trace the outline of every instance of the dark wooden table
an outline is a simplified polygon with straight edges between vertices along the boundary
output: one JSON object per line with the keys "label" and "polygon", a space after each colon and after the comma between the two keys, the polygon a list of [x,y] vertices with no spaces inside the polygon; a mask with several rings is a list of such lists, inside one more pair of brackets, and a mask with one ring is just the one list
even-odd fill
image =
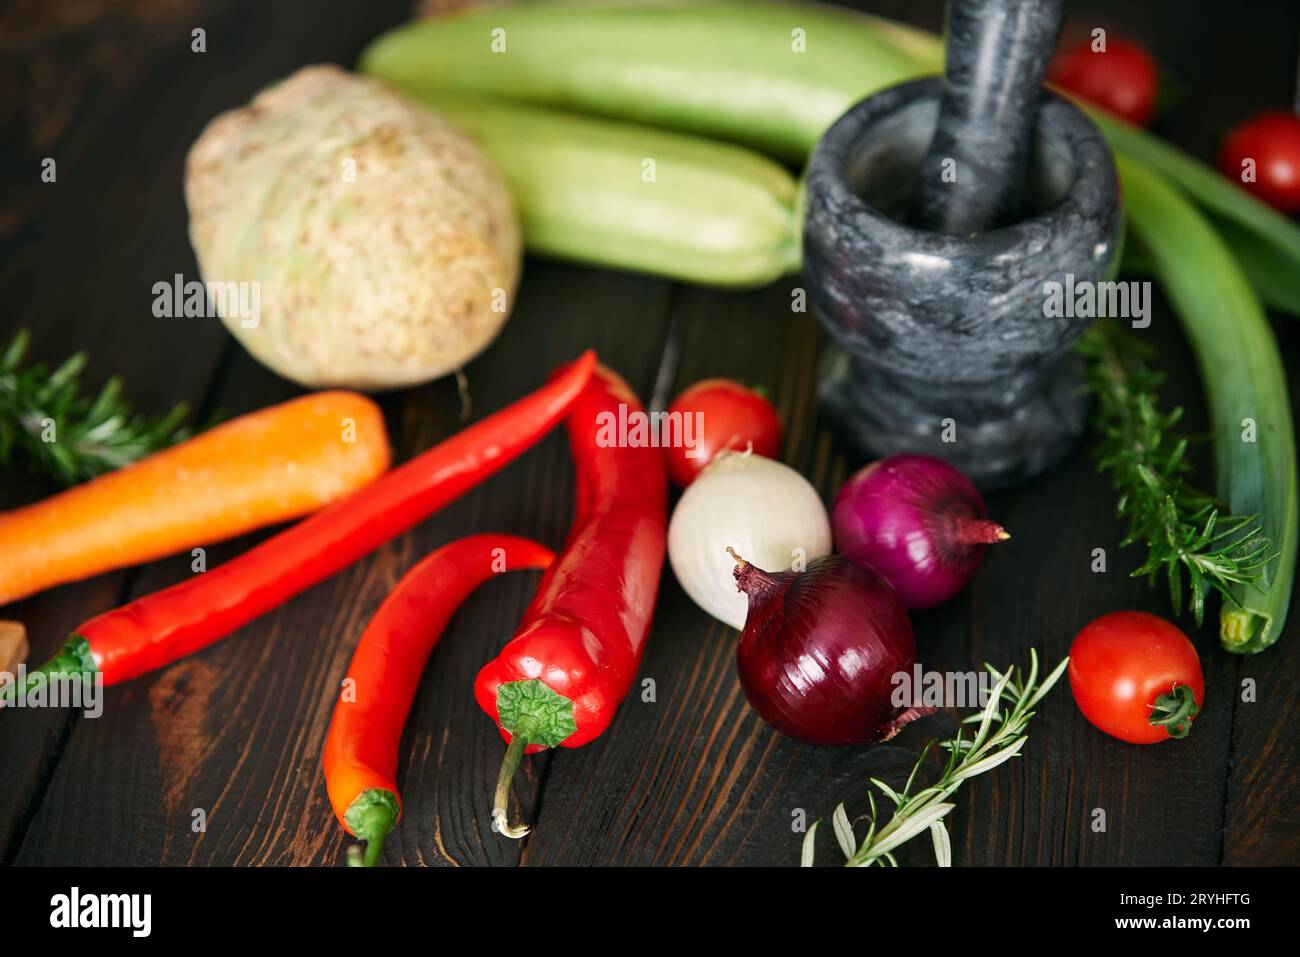
{"label": "dark wooden table", "polygon": [[[208,119],[306,62],[352,62],[365,41],[407,16],[411,1],[286,3],[143,0],[134,4],[29,0],[0,9],[0,302],[0,337],[29,326],[39,358],[88,350],[92,384],[118,373],[139,406],[156,412],[183,398],[201,411],[243,412],[292,396],[296,389],[255,364],[214,320],[153,318],[152,283],[198,272],[187,239],[181,184],[184,153]],[[104,715],[95,721],[62,711],[18,711],[0,715],[0,861],[24,864],[340,864],[345,838],[328,809],[319,756],[338,684],[363,625],[404,570],[440,543],[479,530],[515,531],[558,546],[571,516],[571,468],[558,433],[497,477],[369,558],[190,660],[108,691]],[[406,818],[387,844],[387,864],[796,864],[798,812],[824,817],[840,800],[860,809],[872,774],[899,782],[927,738],[952,732],[958,713],[933,715],[878,748],[816,749],[777,736],[747,708],[734,673],[735,633],[698,611],[667,572],[642,673],[657,682],[655,704],[632,697],[597,743],[533,758],[517,781],[521,802],[537,831],[522,844],[489,833],[490,789],[504,746],[470,694],[473,676],[512,630],[537,579],[528,573],[492,581],[466,604],[431,660],[401,749]],[[1213,628],[1182,621],[1204,655],[1209,705],[1189,740],[1149,749],[1120,744],[1085,723],[1064,686],[1044,702],[1023,757],[968,785],[949,820],[956,864],[1265,864],[1300,860],[1300,737],[1300,610],[1270,652],[1246,659],[1219,651]],[[646,396],[721,374],[767,386],[786,424],[785,456],[829,497],[858,462],[845,456],[816,414],[813,370],[823,340],[810,317],[790,314],[790,281],[752,293],[724,293],[565,264],[529,260],[516,311],[498,342],[468,369],[477,417],[535,386],[550,368],[591,345]],[[949,670],[1024,662],[1032,646],[1054,664],[1082,624],[1103,612],[1133,607],[1168,615],[1166,596],[1126,577],[1138,554],[1120,551],[1112,496],[1082,449],[1058,472],[988,503],[1015,538],[994,551],[968,590],[946,606],[914,617],[924,665]],[[1198,155],[1211,156],[1222,130],[1253,110],[1290,102],[1300,13],[1294,3],[1077,2],[1069,6],[1075,26],[1111,25],[1149,43],[1179,87],[1157,130]],[[0,612],[27,622],[38,662],[84,617],[189,575],[188,555],[43,593]],[[456,386],[444,381],[382,399],[398,456],[408,456],[458,429]],[[1192,357],[1163,301],[1150,332],[1170,373],[1167,400],[1187,404],[1190,430],[1206,427]],[[869,9],[938,29],[939,1],[881,0]],[[1275,323],[1293,383],[1300,383],[1300,320],[1281,316]],[[8,508],[50,492],[39,480],[3,475],[0,504]],[[211,563],[242,551],[254,537],[211,548]],[[1095,547],[1111,555],[1108,574],[1088,570]],[[57,184],[40,182],[40,161],[57,158]],[[189,51],[192,27],[207,29],[207,53]],[[829,832],[819,844],[823,864],[836,859]],[[1257,701],[1241,702],[1245,679],[1257,682]],[[1106,811],[1105,832],[1092,830],[1094,808]],[[905,854],[908,863],[928,860],[925,845]],[[195,809],[205,811],[206,831],[191,829]]]}

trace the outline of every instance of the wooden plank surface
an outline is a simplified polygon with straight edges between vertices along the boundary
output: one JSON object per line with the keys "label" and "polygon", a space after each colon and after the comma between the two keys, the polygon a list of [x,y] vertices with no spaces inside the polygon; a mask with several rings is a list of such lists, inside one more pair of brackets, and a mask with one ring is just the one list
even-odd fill
{"label": "wooden plank surface", "polygon": [[[152,283],[176,272],[195,276],[180,188],[184,152],[208,118],[306,61],[350,62],[368,38],[407,15],[407,2],[313,4],[308,17],[288,3],[144,2],[134,17],[92,2],[84,19],[32,20],[36,5],[11,4],[0,23],[26,25],[1,52],[0,125],[22,148],[1,156],[0,339],[27,325],[41,358],[88,349],[92,384],[119,373],[140,406],[158,411],[179,400],[236,414],[295,394],[294,388],[255,365],[214,322],[155,320],[149,313]],[[106,864],[339,864],[345,842],[326,801],[318,760],[337,686],[364,623],[404,570],[438,544],[474,531],[501,529],[559,545],[572,512],[571,468],[558,433],[483,486],[369,558],[193,658],[109,691],[102,719],[45,711],[6,713],[0,721],[0,862]],[[654,682],[653,702],[631,695],[607,733],[589,746],[529,758],[515,786],[521,809],[538,827],[522,844],[489,833],[487,807],[503,744],[469,694],[475,672],[511,632],[537,579],[529,572],[489,583],[458,613],[427,669],[401,749],[406,816],[386,848],[387,864],[795,864],[802,835],[794,822],[826,815],[841,799],[860,812],[869,776],[901,781],[926,739],[953,731],[956,711],[924,718],[885,746],[837,749],[807,747],[774,734],[747,708],[734,673],[735,633],[698,611],[667,571],[641,676]],[[956,864],[1259,864],[1300,860],[1300,747],[1284,720],[1299,707],[1300,628],[1294,615],[1278,645],[1262,657],[1240,658],[1218,652],[1212,629],[1181,621],[1204,653],[1209,705],[1189,740],[1160,748],[1128,747],[1091,729],[1062,689],[1045,701],[1023,757],[964,789],[950,823]],[[797,277],[757,292],[735,293],[680,287],[649,278],[529,260],[517,308],[500,340],[468,369],[476,419],[536,385],[552,367],[591,345],[646,397],[661,379],[670,393],[703,376],[730,375],[768,388],[787,428],[785,454],[828,498],[859,461],[841,449],[815,410],[816,363],[824,340],[811,317],[790,310]],[[1023,662],[1030,646],[1054,663],[1086,620],[1121,607],[1169,614],[1164,596],[1125,576],[1138,556],[1118,551],[1112,496],[1081,450],[1053,475],[988,502],[1015,538],[994,550],[970,589],[946,606],[914,616],[922,663],[943,670]],[[1098,23],[1140,35],[1177,76],[1182,91],[1157,128],[1172,140],[1207,156],[1221,129],[1254,109],[1288,100],[1300,11],[1278,7],[1256,16],[1227,16],[1208,2],[1072,3],[1075,27]],[[29,625],[33,659],[42,661],[85,616],[189,575],[186,555],[59,589],[4,609]],[[456,387],[443,381],[382,399],[397,456],[409,456],[459,429]],[[1189,429],[1206,427],[1194,366],[1168,307],[1160,301],[1150,333],[1170,374],[1167,399],[1187,405]],[[861,6],[936,29],[941,3],[891,0]],[[0,481],[0,506],[12,506],[49,492],[39,480],[6,474]],[[1290,317],[1276,322],[1291,382],[1300,382],[1300,331]],[[259,535],[209,548],[210,564],[236,554]],[[59,157],[58,185],[39,183],[40,158]],[[1111,569],[1101,576],[1088,570],[1093,547],[1106,548]],[[189,52],[189,30],[208,29],[208,54]],[[1256,702],[1240,700],[1244,679],[1258,682]],[[837,852],[823,834],[818,859],[831,864]],[[926,862],[926,846],[905,850],[905,862]],[[1106,811],[1106,831],[1092,829],[1096,809]],[[196,808],[206,815],[206,831],[191,828]]]}

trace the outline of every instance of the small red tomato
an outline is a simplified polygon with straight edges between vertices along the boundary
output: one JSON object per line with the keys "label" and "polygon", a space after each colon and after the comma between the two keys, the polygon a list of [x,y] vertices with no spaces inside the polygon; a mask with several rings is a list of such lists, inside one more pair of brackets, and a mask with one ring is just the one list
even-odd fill
{"label": "small red tomato", "polygon": [[682,391],[667,409],[669,427],[675,429],[682,440],[665,444],[664,450],[669,475],[678,486],[685,487],[723,450],[745,451],[751,444],[753,453],[771,458],[779,458],[781,443],[781,424],[775,409],[762,395],[731,380],[718,378],[699,381]]}
{"label": "small red tomato", "polygon": [[1229,134],[1219,155],[1219,165],[1224,174],[1268,204],[1289,215],[1300,213],[1300,117],[1287,111],[1270,111],[1252,117]]}
{"label": "small red tomato", "polygon": [[1194,646],[1178,628],[1158,616],[1142,612],[1126,611],[1105,615],[1089,623],[1076,636],[1070,650],[1069,677],[1074,698],[1083,715],[1099,729],[1119,739],[1136,744],[1158,743],[1172,737],[1185,737],[1204,702],[1204,678]]}
{"label": "small red tomato", "polygon": [[1067,50],[1055,60],[1049,72],[1049,81],[1139,126],[1147,125],[1154,114],[1158,89],[1158,70],[1154,59],[1140,44],[1118,36],[1107,36],[1104,50],[1093,50],[1093,39],[1089,37]]}

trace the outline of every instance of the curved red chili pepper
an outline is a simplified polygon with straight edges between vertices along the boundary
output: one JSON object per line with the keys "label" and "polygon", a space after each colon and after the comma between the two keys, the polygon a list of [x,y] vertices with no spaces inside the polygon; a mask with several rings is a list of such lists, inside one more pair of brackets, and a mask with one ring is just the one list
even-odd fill
{"label": "curved red chili pepper", "polygon": [[425,665],[450,618],[468,595],[487,579],[509,570],[547,567],[555,557],[553,551],[529,539],[499,534],[479,534],[440,547],[408,571],[389,594],[367,626],[356,647],[345,677],[351,680],[336,704],[321,758],[327,789],[336,817],[348,832],[368,843],[363,860],[356,845],[349,849],[349,863],[372,866],[379,861],[384,839],[401,817],[401,801],[396,779],[399,741]]}
{"label": "curved red chili pepper", "polygon": [[506,812],[510,783],[522,755],[558,745],[574,748],[591,741],[605,730],[636,676],[649,629],[664,557],[667,496],[663,454],[647,442],[634,446],[620,440],[619,425],[646,415],[635,395],[618,374],[598,365],[586,390],[573,405],[566,422],[576,473],[576,516],[561,557],[548,570],[515,638],[478,675],[474,691],[481,708],[496,721],[509,745],[496,790],[493,827],[511,838],[528,832],[507,824]]}
{"label": "curved red chili pepper", "polygon": [[[51,674],[102,673],[105,685],[120,682],[168,664],[217,641],[291,597],[349,565],[483,481],[531,447],[563,417],[584,390],[596,361],[590,350],[538,390],[459,433],[228,562],[202,574],[98,616],[81,625],[52,661],[28,674],[27,683]],[[12,683],[3,693],[15,693]]]}

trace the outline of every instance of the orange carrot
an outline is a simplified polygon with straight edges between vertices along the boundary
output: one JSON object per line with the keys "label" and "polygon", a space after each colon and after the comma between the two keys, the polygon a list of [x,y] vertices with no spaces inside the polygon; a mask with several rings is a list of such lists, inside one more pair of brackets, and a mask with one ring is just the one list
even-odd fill
{"label": "orange carrot", "polygon": [[353,392],[331,391],[311,394],[236,418],[175,446],[39,502],[0,515],[0,605],[60,584],[218,541],[301,516],[370,482],[389,467],[390,453],[382,414],[374,401]]}

